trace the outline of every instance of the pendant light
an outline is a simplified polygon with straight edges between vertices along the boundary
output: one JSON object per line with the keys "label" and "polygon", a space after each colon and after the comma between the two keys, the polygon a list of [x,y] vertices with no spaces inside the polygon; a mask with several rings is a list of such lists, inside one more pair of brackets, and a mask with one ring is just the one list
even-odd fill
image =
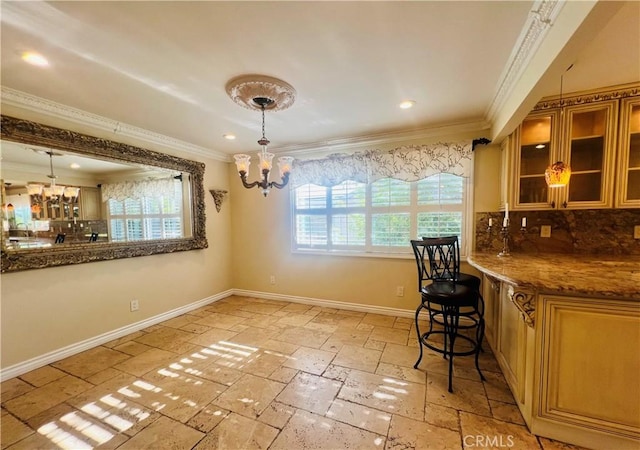
{"label": "pendant light", "polygon": [[[566,186],[570,180],[571,174],[571,169],[569,165],[561,161],[558,161],[548,166],[545,172],[545,180],[549,188],[557,188]],[[560,80],[560,95],[559,102],[561,122],[562,122],[563,112],[564,107],[563,102],[563,73]],[[565,73],[573,67],[573,64],[566,69]]]}
{"label": "pendant light", "polygon": [[261,177],[258,181],[248,182],[249,170],[251,156],[247,154],[238,154],[234,155],[236,167],[244,187],[248,189],[255,187],[261,188],[262,194],[266,197],[272,188],[283,189],[288,183],[294,157],[284,156],[278,158],[279,174],[282,182],[269,181],[272,169],[273,153],[268,152],[268,146],[270,142],[265,135],[265,110],[276,111],[286,109],[292,105],[295,99],[296,91],[287,83],[276,78],[259,75],[247,75],[232,79],[227,83],[226,90],[231,99],[239,105],[249,109],[261,111],[262,119],[262,137],[257,141],[262,151],[258,153]]}

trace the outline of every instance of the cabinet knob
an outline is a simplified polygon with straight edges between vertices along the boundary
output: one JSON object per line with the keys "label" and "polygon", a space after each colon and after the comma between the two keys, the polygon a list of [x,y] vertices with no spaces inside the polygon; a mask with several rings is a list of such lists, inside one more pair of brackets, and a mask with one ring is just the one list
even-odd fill
{"label": "cabinet knob", "polygon": [[554,210],[556,206],[555,201],[553,201],[551,202],[551,206]]}
{"label": "cabinet knob", "polygon": [[563,209],[564,208],[567,208],[568,205],[566,199],[562,204]]}

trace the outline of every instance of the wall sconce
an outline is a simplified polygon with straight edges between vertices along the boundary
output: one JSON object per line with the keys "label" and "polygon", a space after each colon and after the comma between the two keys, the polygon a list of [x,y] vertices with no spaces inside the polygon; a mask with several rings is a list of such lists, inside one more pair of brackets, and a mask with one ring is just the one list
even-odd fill
{"label": "wall sconce", "polygon": [[209,191],[213,197],[217,212],[219,213],[221,211],[221,207],[222,203],[228,192],[229,191],[223,190],[212,190],[214,189],[210,190]]}

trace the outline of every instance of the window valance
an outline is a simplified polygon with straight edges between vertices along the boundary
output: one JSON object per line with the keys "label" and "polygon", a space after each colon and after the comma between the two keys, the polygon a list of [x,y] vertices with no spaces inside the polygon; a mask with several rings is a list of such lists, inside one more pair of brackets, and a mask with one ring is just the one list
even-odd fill
{"label": "window valance", "polygon": [[128,198],[138,200],[144,197],[171,197],[174,193],[176,180],[172,177],[167,178],[135,181],[128,181],[106,184],[102,184],[101,188],[102,194],[102,201],[105,202],[111,199],[122,201]]}
{"label": "window valance", "polygon": [[448,173],[468,178],[473,172],[473,164],[472,141],[466,142],[403,146],[388,151],[368,150],[351,154],[333,154],[321,159],[311,160],[295,161],[292,173],[292,186],[296,187],[306,184],[314,184],[328,187],[337,185],[347,180],[370,183],[383,178],[392,178],[405,181],[417,181],[439,173]]}

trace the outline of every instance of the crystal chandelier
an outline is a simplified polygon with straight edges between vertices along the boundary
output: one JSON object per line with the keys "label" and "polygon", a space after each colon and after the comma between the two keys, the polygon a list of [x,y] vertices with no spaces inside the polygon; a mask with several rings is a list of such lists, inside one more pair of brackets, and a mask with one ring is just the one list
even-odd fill
{"label": "crystal chandelier", "polygon": [[[52,180],[49,186],[37,183],[30,183],[26,185],[27,193],[31,196],[35,196],[40,199],[41,202],[52,201],[62,201],[65,203],[73,203],[75,199],[78,196],[80,188],[76,187],[60,185],[56,184],[57,177],[54,173],[53,166],[53,155],[57,156],[61,155],[52,151],[44,152],[49,155],[50,161],[50,173],[46,176]],[[69,199],[69,202],[64,202],[65,197]]]}
{"label": "crystal chandelier", "polygon": [[248,189],[255,187],[260,188],[265,198],[273,187],[280,189],[286,186],[289,180],[292,164],[294,157],[284,156],[278,158],[279,175],[282,182],[269,181],[273,163],[274,154],[267,151],[270,143],[265,134],[265,110],[277,111],[287,108],[295,101],[295,90],[288,84],[283,81],[270,77],[255,75],[237,77],[228,83],[226,89],[230,97],[237,103],[246,108],[254,110],[260,109],[262,116],[262,137],[257,141],[262,150],[258,154],[261,177],[258,181],[248,182],[249,169],[251,156],[247,154],[234,154],[235,163],[244,187]]}

